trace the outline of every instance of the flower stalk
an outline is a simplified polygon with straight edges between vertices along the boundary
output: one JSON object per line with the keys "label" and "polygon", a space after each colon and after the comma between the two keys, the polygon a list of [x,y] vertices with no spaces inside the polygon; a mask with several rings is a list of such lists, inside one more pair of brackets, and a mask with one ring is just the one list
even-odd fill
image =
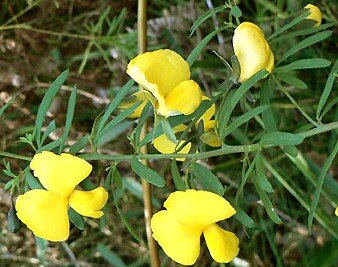
{"label": "flower stalk", "polygon": [[[150,257],[150,262],[152,267],[160,267],[160,263],[158,254],[158,250],[156,241],[152,238],[152,232],[150,227],[150,223],[153,212],[151,197],[151,185],[144,179],[142,179],[143,198],[144,206],[145,226],[148,245]],[[139,54],[145,53],[147,50],[147,21],[146,16],[147,0],[138,0],[138,50]],[[140,136],[141,140],[146,136],[148,129],[148,124],[149,123],[145,122],[142,129]],[[148,149],[147,145],[142,146],[139,151],[143,154],[148,154]],[[145,158],[142,162],[148,166],[148,162]],[[141,85],[139,90],[142,90]]]}

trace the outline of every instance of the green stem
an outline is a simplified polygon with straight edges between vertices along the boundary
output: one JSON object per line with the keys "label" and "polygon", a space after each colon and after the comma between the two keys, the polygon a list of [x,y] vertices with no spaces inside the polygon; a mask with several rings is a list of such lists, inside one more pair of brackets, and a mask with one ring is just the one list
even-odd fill
{"label": "green stem", "polygon": [[309,116],[297,102],[291,95],[278,81],[274,76],[274,79],[276,82],[281,91],[286,95],[289,99],[297,108],[308,121],[315,126],[318,126],[318,123]]}
{"label": "green stem", "polygon": [[0,152],[0,156],[12,158],[14,158],[27,161],[31,161],[33,159],[30,157],[19,155],[12,153],[1,151]]}

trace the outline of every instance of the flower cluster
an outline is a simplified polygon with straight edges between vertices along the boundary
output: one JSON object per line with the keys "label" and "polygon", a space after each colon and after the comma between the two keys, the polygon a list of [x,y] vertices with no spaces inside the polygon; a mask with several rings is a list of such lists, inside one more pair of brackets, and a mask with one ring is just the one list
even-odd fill
{"label": "flower cluster", "polygon": [[220,263],[227,263],[233,260],[237,255],[239,251],[238,245],[239,241],[235,234],[224,230],[215,223],[233,216],[236,212],[230,203],[220,196],[212,192],[193,190],[184,191],[178,191],[170,194],[164,204],[165,210],[160,211],[153,215],[151,222],[151,227],[153,232],[153,236],[158,242],[168,256],[178,263],[185,265],[191,265],[195,263],[200,253],[200,238],[203,233],[208,248],[213,259]]}
{"label": "flower cluster", "polygon": [[65,241],[69,236],[69,230],[70,226],[68,216],[68,205],[81,215],[94,218],[99,218],[104,214],[101,210],[107,202],[108,194],[104,188],[100,187],[90,191],[81,191],[74,188],[91,173],[92,167],[89,163],[82,159],[72,155],[65,153],[58,155],[51,152],[44,151],[41,153],[36,154],[30,164],[30,168],[34,170],[34,174],[46,189],[35,189],[27,191],[25,194],[18,196],[15,206],[18,218],[30,228],[36,236],[52,241]]}

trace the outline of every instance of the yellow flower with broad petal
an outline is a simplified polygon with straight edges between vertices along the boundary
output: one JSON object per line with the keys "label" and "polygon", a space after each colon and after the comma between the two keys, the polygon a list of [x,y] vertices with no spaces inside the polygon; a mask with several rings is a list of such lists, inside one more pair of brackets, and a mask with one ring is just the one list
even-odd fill
{"label": "yellow flower with broad petal", "polygon": [[38,178],[41,183],[47,190],[43,189],[35,189],[27,191],[26,193],[18,196],[15,206],[18,218],[30,228],[36,236],[52,241],[63,241],[67,239],[69,235],[69,229],[68,206],[70,206],[81,215],[96,218],[100,218],[103,214],[102,209],[106,203],[108,198],[108,194],[103,187],[99,187],[90,191],[86,191],[76,190],[75,187],[90,174],[92,167],[89,163],[82,159],[66,153],[59,155],[44,150],[43,152],[36,154],[30,164],[30,168],[34,171],[34,175]]}
{"label": "yellow flower with broad petal", "polygon": [[309,10],[310,12],[310,14],[305,18],[307,19],[315,21],[317,23],[313,26],[316,27],[317,27],[321,25],[322,19],[322,14],[320,10],[317,6],[311,4],[307,4],[304,8]]}
{"label": "yellow flower with broad petal", "polygon": [[170,194],[164,204],[165,210],[160,211],[153,215],[151,222],[151,228],[153,232],[153,237],[160,245],[168,256],[178,263],[185,265],[191,265],[195,263],[199,255],[200,249],[200,237],[203,233],[208,248],[213,259],[220,263],[227,263],[233,260],[237,255],[239,251],[239,241],[235,234],[222,229],[215,223],[233,216],[236,212],[229,202],[220,196],[212,192],[189,189],[185,191],[178,191]]}
{"label": "yellow flower with broad petal", "polygon": [[256,25],[252,23],[248,22],[243,22],[236,28],[234,33],[233,40],[233,44],[235,55],[237,56],[241,69],[239,80],[242,82],[249,78],[259,71],[265,69],[269,72],[273,71],[274,65],[274,56],[265,38],[264,34],[260,28]]}
{"label": "yellow flower with broad petal", "polygon": [[335,215],[338,216],[338,205],[335,210]]}
{"label": "yellow flower with broad petal", "polygon": [[128,75],[152,94],[155,98],[156,102],[154,107],[158,115],[166,117],[179,114],[183,114],[187,115],[194,112],[201,102],[202,94],[198,84],[194,81],[190,79],[190,71],[188,63],[179,55],[174,51],[167,49],[162,49],[151,52],[147,52],[139,55],[130,61],[126,71]]}

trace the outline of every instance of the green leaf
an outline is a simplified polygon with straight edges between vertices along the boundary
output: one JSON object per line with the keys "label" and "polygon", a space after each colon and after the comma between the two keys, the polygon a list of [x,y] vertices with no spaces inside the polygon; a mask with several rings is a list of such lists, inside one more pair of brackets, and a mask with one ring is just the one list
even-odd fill
{"label": "green leaf", "polygon": [[338,152],[338,141],[337,141],[333,150],[330,154],[325,162],[321,171],[318,179],[316,189],[313,198],[310,208],[308,219],[308,228],[311,230],[313,220],[314,216],[320,196],[324,181],[326,174],[328,171],[330,167]]}
{"label": "green leaf", "polygon": [[100,138],[99,138],[97,143],[97,147],[102,147],[106,144],[110,142],[118,137],[133,125],[133,122],[129,121],[123,121],[115,125],[111,125],[111,129],[110,127],[104,128],[104,130],[100,133],[102,133],[102,137],[100,134]]}
{"label": "green leaf", "polygon": [[281,224],[282,222],[275,210],[268,196],[264,190],[262,189],[261,188],[256,180],[257,179],[253,179],[253,182],[257,192],[259,196],[262,201],[264,206],[267,213],[271,219],[271,220],[277,224]]}
{"label": "green leaf", "polygon": [[53,101],[59,90],[66,80],[69,74],[69,70],[68,69],[64,71],[58,76],[58,77],[51,85],[46,92],[39,107],[35,124],[35,138],[39,148],[42,144],[42,143],[40,139],[41,134],[41,130],[44,120],[45,117]]}
{"label": "green leaf", "polygon": [[44,189],[44,188],[40,182],[32,175],[30,171],[26,171],[25,174],[25,179],[28,185],[31,189]]}
{"label": "green leaf", "polygon": [[261,89],[260,90],[260,99],[261,105],[268,105],[270,106],[267,110],[262,113],[262,118],[264,123],[264,127],[266,132],[273,132],[277,131],[277,124],[270,103],[270,96],[272,88],[271,83],[271,79],[269,79],[265,81],[264,82]]}
{"label": "green leaf", "polygon": [[[96,133],[94,141],[97,143],[99,142],[97,141],[109,132],[112,131],[115,126],[122,121],[134,112],[141,104],[141,102],[137,102],[129,108],[125,110],[120,113],[115,117],[100,130],[98,129],[97,133]],[[102,123],[103,117],[102,118],[100,124]]]}
{"label": "green leaf", "polygon": [[177,166],[176,160],[172,160],[171,165],[171,169],[172,175],[176,190],[184,191],[188,188],[182,179]]}
{"label": "green leaf", "polygon": [[283,41],[284,40],[288,40],[290,39],[298,36],[312,34],[322,30],[324,30],[333,26],[335,24],[333,23],[328,23],[315,27],[311,27],[304,29],[296,31],[290,32],[292,33],[285,34],[275,39],[271,40],[271,42],[270,43]]}
{"label": "green leaf", "polygon": [[269,193],[273,193],[274,191],[265,173],[261,155],[258,151],[257,155],[256,168],[256,175],[255,177],[257,181],[258,186],[260,186],[260,188]]}
{"label": "green leaf", "polygon": [[236,18],[240,18],[242,16],[242,12],[240,8],[239,7],[235,5],[236,6],[232,6],[230,12],[230,14],[234,16]]}
{"label": "green leaf", "polygon": [[292,157],[297,157],[298,153],[298,152],[297,148],[293,145],[287,145],[283,147],[283,151]]}
{"label": "green leaf", "polygon": [[223,5],[218,7],[217,7],[210,10],[201,15],[195,22],[192,26],[190,30],[190,37],[191,37],[197,28],[205,21],[209,18],[213,16],[213,15],[223,11],[227,8],[225,5]]}
{"label": "green leaf", "polygon": [[119,91],[113,100],[109,105],[103,115],[99,123],[97,130],[97,132],[100,132],[101,131],[111,115],[115,110],[118,106],[122,100],[127,94],[132,86],[133,86],[135,82],[133,80],[129,80]]}
{"label": "green leaf", "polygon": [[88,134],[86,134],[86,135],[78,139],[74,144],[70,146],[69,153],[74,154],[75,154],[82,150],[89,142],[89,138],[90,138]]}
{"label": "green leaf", "polygon": [[303,142],[304,138],[304,137],[298,134],[293,134],[285,132],[271,132],[264,135],[263,135],[259,143],[264,146],[265,145],[275,145],[273,146],[280,145],[298,145]]}
{"label": "green leaf", "polygon": [[227,125],[231,114],[234,109],[236,105],[251,87],[269,73],[265,70],[261,70],[244,82],[232,95],[230,94],[228,98],[224,101],[219,110],[217,113],[216,118],[218,121],[218,127],[219,135],[223,137],[223,131],[225,131]]}
{"label": "green leaf", "polygon": [[251,228],[255,226],[255,224],[253,220],[240,208],[237,207],[236,210],[236,215],[235,213],[234,218],[238,220],[240,223],[249,228]]}
{"label": "green leaf", "polygon": [[321,41],[331,36],[332,35],[332,31],[323,31],[325,32],[321,32],[307,38],[301,41],[295,45],[290,49],[286,52],[285,52],[279,62],[281,62],[297,52],[305,48]]}
{"label": "green leaf", "polygon": [[150,183],[158,187],[164,187],[165,185],[165,181],[163,177],[155,171],[147,166],[139,162],[137,158],[136,157],[132,157],[134,158],[131,161],[131,166],[133,171],[140,177],[146,180]]}
{"label": "green leaf", "polygon": [[61,153],[62,152],[71,127],[73,117],[75,109],[77,94],[77,89],[76,85],[75,85],[72,90],[71,94],[69,98],[67,112],[65,125],[63,133],[60,138],[60,142],[59,153]]}
{"label": "green leaf", "polygon": [[270,106],[268,105],[263,105],[265,106],[260,106],[255,108],[240,116],[231,122],[229,125],[222,133],[221,139],[224,140],[225,137],[230,134],[236,129],[240,126],[248,121],[254,117],[258,115],[264,111]]}
{"label": "green leaf", "polygon": [[7,215],[7,228],[9,232],[14,233],[20,230],[22,226],[22,224],[21,222],[17,216],[13,199],[13,197],[11,197],[11,204],[10,209]]}
{"label": "green leaf", "polygon": [[50,133],[51,133],[56,129],[56,125],[54,120],[52,120],[49,124],[44,133],[43,134],[42,138],[41,139],[41,144],[43,144],[45,140],[46,140]]}
{"label": "green leaf", "polygon": [[307,89],[307,85],[301,80],[297,78],[296,77],[286,73],[278,73],[277,79],[278,78],[282,81],[286,83],[295,87],[296,88],[303,89]]}
{"label": "green leaf", "polygon": [[313,58],[309,59],[303,59],[295,61],[287,65],[281,66],[275,69],[275,71],[287,72],[289,71],[301,69],[308,69],[323,68],[328,66],[332,63],[329,60],[321,58]]}
{"label": "green leaf", "polygon": [[116,267],[125,267],[127,266],[123,261],[118,255],[107,248],[104,244],[100,243],[98,243],[97,248],[96,250],[101,254],[103,258],[113,266]]}
{"label": "green leaf", "polygon": [[215,35],[223,30],[227,29],[230,26],[224,26],[210,33],[199,42],[191,52],[187,58],[186,61],[189,65],[191,67],[196,60],[200,54],[201,52]]}
{"label": "green leaf", "polygon": [[317,109],[316,114],[317,118],[319,118],[322,110],[331,92],[334,82],[335,79],[338,72],[338,59],[337,59],[334,64],[331,70],[325,85],[325,87],[321,96],[320,99]]}
{"label": "green leaf", "polygon": [[171,125],[167,119],[167,118],[161,116],[157,116],[157,119],[160,120],[161,125],[164,133],[167,138],[172,142],[176,144],[177,144],[178,141],[177,140],[173,129]]}
{"label": "green leaf", "polygon": [[193,163],[192,166],[192,170],[195,176],[198,178],[202,185],[204,189],[215,193],[222,196],[224,194],[225,190],[225,189],[222,184],[219,180],[218,177],[213,174],[210,170],[203,166],[197,163]]}
{"label": "green leaf", "polygon": [[75,210],[70,207],[69,206],[68,212],[69,218],[74,225],[80,230],[84,230],[85,228],[85,222],[82,216],[75,211]]}
{"label": "green leaf", "polygon": [[0,117],[1,117],[3,113],[14,101],[17,96],[17,94],[15,94],[5,105],[0,108]]}
{"label": "green leaf", "polygon": [[282,27],[274,31],[274,32],[270,37],[269,35],[268,41],[272,40],[273,39],[277,36],[289,29],[296,25],[305,19],[310,13],[311,12],[307,11],[301,14],[301,15],[297,17],[293,20]]}

